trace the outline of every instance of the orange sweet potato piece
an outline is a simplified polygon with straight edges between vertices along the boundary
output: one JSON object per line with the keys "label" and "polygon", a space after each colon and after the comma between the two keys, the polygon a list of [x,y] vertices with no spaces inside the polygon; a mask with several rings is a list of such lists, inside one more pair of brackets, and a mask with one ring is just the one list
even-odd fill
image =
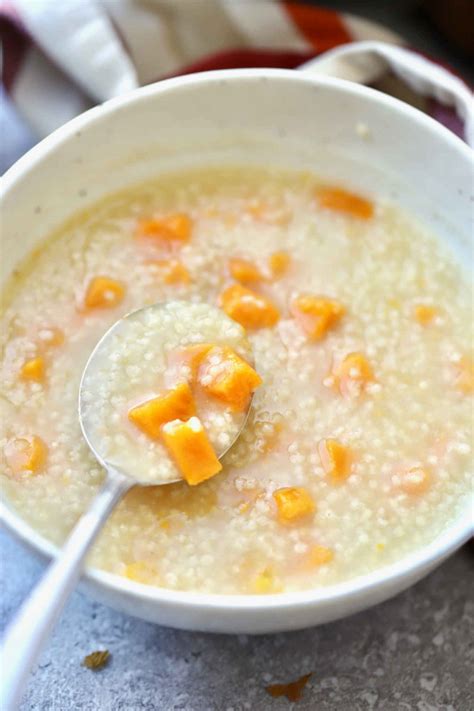
{"label": "orange sweet potato piece", "polygon": [[196,408],[192,393],[188,383],[180,383],[173,389],[158,397],[149,400],[131,409],[128,414],[129,419],[140,429],[146,434],[153,439],[158,439],[161,435],[161,429],[164,424],[173,420],[187,420],[196,414]]}
{"label": "orange sweet potato piece", "polygon": [[203,359],[210,349],[214,347],[212,343],[200,343],[183,347],[183,348],[173,352],[169,357],[171,363],[177,363],[188,366],[191,372],[191,379],[193,382],[196,380],[199,367]]}
{"label": "orange sweet potato piece", "polygon": [[36,474],[43,468],[46,461],[47,453],[47,446],[39,436],[33,435],[24,437],[14,438],[7,443],[5,449],[5,456],[8,464],[14,473],[18,473],[27,471]]}
{"label": "orange sweet potato piece", "polygon": [[227,314],[245,328],[250,329],[256,329],[274,326],[278,322],[280,315],[278,310],[274,304],[267,298],[239,284],[235,284],[228,287],[221,293],[219,301],[220,305]]}
{"label": "orange sweet potato piece", "polygon": [[348,354],[334,370],[332,375],[334,383],[344,397],[359,396],[365,388],[374,378],[372,368],[366,357],[362,353],[356,352]]}
{"label": "orange sweet potato piece", "polygon": [[456,386],[458,390],[465,394],[469,394],[474,392],[474,361],[466,356],[463,356],[457,365]]}
{"label": "orange sweet potato piece", "polygon": [[173,213],[165,216],[140,220],[137,226],[137,236],[162,241],[172,241],[185,242],[190,239],[192,227],[192,222],[189,216],[183,213]]}
{"label": "orange sweet potato piece", "polygon": [[263,219],[268,211],[269,211],[269,207],[267,203],[260,200],[256,200],[254,199],[247,204],[246,210],[251,216],[258,220]]}
{"label": "orange sweet potato piece", "polygon": [[324,471],[335,481],[341,481],[347,478],[350,473],[351,467],[351,454],[348,448],[334,439],[324,439],[319,444],[318,449]]}
{"label": "orange sweet potato piece", "polygon": [[230,275],[236,280],[244,284],[261,281],[265,279],[265,278],[257,265],[246,259],[234,257],[229,259],[228,266]]}
{"label": "orange sweet potato piece", "polygon": [[20,372],[22,379],[27,380],[33,380],[39,382],[44,381],[45,371],[45,364],[44,359],[40,356],[39,356],[25,362],[22,367]]}
{"label": "orange sweet potato piece", "polygon": [[288,253],[283,251],[279,251],[271,254],[268,260],[269,267],[272,275],[275,280],[283,276],[288,270],[290,266],[291,262],[291,258]]}
{"label": "orange sweet potato piece", "polygon": [[282,206],[273,205],[261,199],[253,199],[246,205],[246,211],[254,220],[264,222],[268,224],[284,226],[289,223],[290,217],[289,211]]}
{"label": "orange sweet potato piece", "polygon": [[337,187],[325,186],[327,187],[319,187],[316,192],[316,196],[321,207],[346,214],[357,218],[366,220],[372,218],[374,213],[374,207],[372,202],[356,194]]}
{"label": "orange sweet potato piece", "polygon": [[410,495],[419,495],[425,492],[429,488],[431,478],[427,470],[420,466],[414,466],[405,470],[399,475],[400,481],[400,488],[406,493]]}
{"label": "orange sweet potato piece", "polygon": [[189,271],[186,266],[176,259],[170,259],[168,260],[158,260],[151,262],[159,268],[163,278],[164,283],[172,285],[179,284],[190,284],[191,278]]}
{"label": "orange sweet potato piece", "polygon": [[200,421],[197,417],[191,417],[187,422],[177,419],[167,423],[162,428],[163,441],[170,453],[182,475],[189,485],[196,485],[216,475],[222,468],[214,450]]}
{"label": "orange sweet potato piece", "polygon": [[234,351],[229,346],[213,346],[203,357],[198,373],[198,382],[207,393],[230,405],[234,411],[243,411],[247,408],[252,392],[262,384],[262,380],[256,371]]}
{"label": "orange sweet potato piece", "polygon": [[279,522],[284,523],[292,523],[298,521],[307,517],[314,513],[316,509],[313,499],[307,490],[301,487],[287,487],[276,490],[273,494],[273,497],[276,502]]}
{"label": "orange sweet potato piece", "polygon": [[145,561],[136,561],[126,565],[123,576],[133,581],[145,584],[157,585],[158,573],[156,566],[152,563]]}
{"label": "orange sweet potato piece", "polygon": [[414,317],[421,325],[425,326],[430,324],[437,315],[438,311],[435,307],[428,305],[420,304],[414,307]]}
{"label": "orange sweet potato piece", "polygon": [[273,571],[270,566],[267,566],[258,573],[252,583],[251,592],[258,594],[267,594],[282,592],[282,587],[277,580]]}
{"label": "orange sweet potato piece", "polygon": [[319,545],[315,545],[308,551],[308,563],[309,567],[317,567],[323,565],[325,565],[333,560],[334,556],[334,552],[329,548]]}
{"label": "orange sweet potato piece", "polygon": [[170,284],[185,284],[190,283],[191,279],[190,274],[187,268],[180,262],[175,261],[170,264],[165,273],[164,278],[165,283]]}
{"label": "orange sweet potato piece", "polygon": [[104,276],[98,276],[91,279],[87,288],[84,300],[85,307],[90,309],[99,308],[112,308],[119,304],[124,299],[125,290],[124,286],[120,281]]}
{"label": "orange sweet potato piece", "polygon": [[52,326],[44,326],[39,329],[38,334],[38,339],[41,346],[45,348],[56,347],[62,345],[64,341],[64,334],[62,330],[56,327]]}
{"label": "orange sweet potato piece", "polygon": [[298,323],[311,340],[318,340],[324,337],[327,331],[331,328],[341,319],[345,312],[344,306],[338,302],[323,296],[301,295],[293,300],[291,307],[291,312]]}

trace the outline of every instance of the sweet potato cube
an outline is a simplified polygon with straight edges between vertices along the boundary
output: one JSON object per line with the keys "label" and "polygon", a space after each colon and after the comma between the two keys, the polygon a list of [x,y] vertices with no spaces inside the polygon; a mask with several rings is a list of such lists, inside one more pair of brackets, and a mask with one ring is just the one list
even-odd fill
{"label": "sweet potato cube", "polygon": [[417,321],[423,326],[429,325],[434,319],[437,316],[438,312],[436,308],[432,306],[423,304],[420,304],[415,307],[414,312],[414,316]]}
{"label": "sweet potato cube", "polygon": [[158,439],[161,435],[161,429],[164,424],[173,420],[187,420],[196,414],[196,408],[192,393],[188,383],[180,383],[174,389],[169,391],[158,397],[149,400],[131,409],[128,414],[129,419],[140,429],[152,439]]}
{"label": "sweet potato cube", "polygon": [[264,281],[265,277],[260,270],[259,267],[248,259],[242,259],[239,257],[232,257],[229,261],[229,272],[232,278],[244,284],[248,284],[252,282],[260,281]]}
{"label": "sweet potato cube", "polygon": [[165,284],[173,285],[190,283],[191,279],[189,271],[186,266],[176,259],[165,259],[161,260],[153,260],[149,263],[159,270],[159,274]]}
{"label": "sweet potato cube", "polygon": [[166,268],[164,272],[164,280],[166,284],[186,284],[190,283],[191,279],[190,274],[187,268],[180,262],[176,260],[171,260],[169,264]]}
{"label": "sweet potato cube", "polygon": [[269,205],[265,202],[261,200],[254,199],[247,204],[246,210],[251,216],[257,220],[263,219],[269,210]]}
{"label": "sweet potato cube", "polygon": [[311,340],[319,340],[341,319],[345,312],[345,308],[337,301],[322,296],[302,295],[293,300],[291,307],[291,311],[295,319]]}
{"label": "sweet potato cube", "polygon": [[331,549],[324,546],[319,545],[315,545],[309,550],[308,557],[308,567],[316,567],[327,564],[332,561],[334,557],[334,553]]}
{"label": "sweet potato cube", "polygon": [[372,218],[374,213],[374,207],[372,202],[360,196],[337,187],[326,186],[318,188],[316,192],[316,196],[321,207],[335,211],[344,213],[353,217],[366,220]]}
{"label": "sweet potato cube", "polygon": [[474,361],[464,355],[457,365],[456,386],[458,390],[465,394],[469,394],[474,392]]}
{"label": "sweet potato cube", "polygon": [[400,476],[400,488],[406,493],[410,495],[419,495],[425,492],[429,486],[431,478],[427,470],[420,466],[413,466],[402,472]]}
{"label": "sweet potato cube", "polygon": [[53,347],[57,347],[63,344],[64,340],[64,334],[62,330],[56,327],[52,326],[44,326],[39,329],[38,334],[39,343],[46,348]]}
{"label": "sweet potato cube", "polygon": [[125,292],[124,286],[120,281],[104,276],[98,276],[91,279],[87,288],[84,300],[85,307],[90,309],[99,308],[112,308],[116,306],[123,300]]}
{"label": "sweet potato cube", "polygon": [[177,419],[167,423],[162,428],[163,441],[170,453],[182,475],[189,485],[196,485],[216,475],[223,468],[214,450],[200,421],[197,417],[191,417],[187,422]]}
{"label": "sweet potato cube", "polygon": [[38,436],[35,435],[23,437],[15,438],[9,441],[5,447],[5,457],[8,464],[14,473],[26,472],[27,471],[33,474],[40,472],[46,462],[47,452],[47,448],[45,442]]}
{"label": "sweet potato cube", "polygon": [[246,205],[246,211],[254,220],[266,223],[272,225],[278,225],[283,226],[289,223],[290,216],[289,212],[283,205],[273,205],[261,199],[254,199]]}
{"label": "sweet potato cube", "polygon": [[299,487],[287,487],[276,490],[273,494],[274,499],[277,505],[278,519],[281,523],[292,523],[308,517],[314,513],[316,509],[315,504],[310,494],[305,488]]}
{"label": "sweet potato cube", "polygon": [[45,374],[45,366],[44,359],[40,356],[39,356],[25,362],[22,367],[20,372],[22,379],[27,380],[33,380],[39,382],[43,381]]}
{"label": "sweet potato cube", "polygon": [[190,345],[176,351],[169,355],[169,361],[171,365],[175,364],[184,365],[188,367],[190,371],[190,378],[192,381],[196,380],[199,367],[203,359],[210,349],[214,347],[212,343],[201,343]]}
{"label": "sweet potato cube", "polygon": [[283,276],[288,270],[290,266],[291,262],[291,258],[288,253],[283,251],[279,251],[274,253],[270,255],[268,262],[271,273],[274,279],[277,279]]}
{"label": "sweet potato cube", "polygon": [[198,382],[207,393],[223,401],[236,411],[243,411],[247,408],[252,392],[262,384],[262,380],[256,371],[251,366],[229,347],[225,346],[213,346],[205,355],[198,370]]}
{"label": "sweet potato cube", "polygon": [[346,397],[357,396],[361,394],[369,383],[374,380],[373,372],[370,364],[365,356],[361,353],[357,352],[347,354],[333,372],[334,383],[342,395]]}
{"label": "sweet potato cube", "polygon": [[257,575],[253,581],[252,588],[252,592],[256,594],[268,594],[280,592],[282,589],[281,585],[276,581],[275,576],[271,568],[267,566],[260,572]]}
{"label": "sweet potato cube", "polygon": [[230,274],[235,280],[245,284],[264,280],[264,276],[258,267],[250,261],[246,259],[233,257],[233,258],[229,259],[228,265]]}
{"label": "sweet potato cube", "polygon": [[173,213],[165,216],[140,220],[137,226],[137,235],[143,237],[160,241],[171,241],[184,242],[188,241],[191,235],[192,226],[192,222],[189,216],[183,213]]}
{"label": "sweet potato cube", "polygon": [[332,480],[339,482],[345,479],[349,476],[351,468],[351,455],[349,449],[335,439],[324,439],[319,444],[318,449],[324,471],[330,476]]}
{"label": "sweet potato cube", "polygon": [[238,284],[230,286],[223,291],[220,296],[219,302],[224,311],[233,319],[239,323],[245,328],[250,329],[256,329],[274,326],[278,322],[280,315],[278,310],[270,300],[263,296]]}
{"label": "sweet potato cube", "polygon": [[123,576],[135,582],[146,584],[157,584],[158,572],[155,565],[146,561],[136,561],[126,565]]}

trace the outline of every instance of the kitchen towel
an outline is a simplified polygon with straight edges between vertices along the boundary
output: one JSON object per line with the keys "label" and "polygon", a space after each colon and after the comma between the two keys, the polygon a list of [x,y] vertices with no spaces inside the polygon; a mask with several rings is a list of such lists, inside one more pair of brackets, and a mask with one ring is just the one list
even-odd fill
{"label": "kitchen towel", "polygon": [[[243,67],[272,67],[295,68],[307,61],[339,46],[363,40],[402,45],[402,40],[387,29],[358,17],[299,2],[275,0],[0,0],[0,33],[4,50],[3,84],[13,103],[39,138],[93,105],[163,78],[201,70]],[[453,103],[448,97],[435,98],[420,84],[406,85],[394,66],[380,59],[365,83],[398,96],[433,115],[461,136],[464,132],[463,117],[452,109]],[[338,76],[354,79],[350,63],[338,61]]]}

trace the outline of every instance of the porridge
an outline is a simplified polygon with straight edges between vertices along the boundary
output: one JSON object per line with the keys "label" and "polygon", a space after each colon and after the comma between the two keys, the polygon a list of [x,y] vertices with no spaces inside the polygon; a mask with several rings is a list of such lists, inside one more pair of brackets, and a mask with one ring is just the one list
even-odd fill
{"label": "porridge", "polygon": [[[248,397],[255,391],[244,431],[206,480],[193,487],[184,482],[133,488],[115,510],[91,553],[91,564],[142,583],[182,590],[221,593],[274,593],[318,587],[361,575],[393,562],[435,538],[464,507],[471,488],[472,402],[473,389],[471,292],[459,268],[432,235],[397,208],[324,183],[313,176],[259,169],[212,169],[163,178],[116,195],[70,221],[19,268],[3,293],[1,430],[2,486],[6,497],[24,519],[54,543],[62,542],[99,487],[104,474],[81,436],[76,410],[81,373],[94,346],[113,322],[132,310],[163,301],[213,305],[220,310],[204,332],[193,323],[186,334],[176,334],[170,354],[152,355],[151,331],[139,323],[132,353],[116,347],[91,391],[91,409],[112,456],[128,456],[156,482],[163,466],[184,476],[183,462],[174,446],[180,435],[205,434],[210,454],[218,452],[224,419],[230,429],[238,424]],[[240,365],[231,387],[207,392],[223,357]],[[196,368],[181,351],[202,345]],[[177,409],[164,418],[160,414],[170,398]],[[196,400],[190,406],[188,386]]]}

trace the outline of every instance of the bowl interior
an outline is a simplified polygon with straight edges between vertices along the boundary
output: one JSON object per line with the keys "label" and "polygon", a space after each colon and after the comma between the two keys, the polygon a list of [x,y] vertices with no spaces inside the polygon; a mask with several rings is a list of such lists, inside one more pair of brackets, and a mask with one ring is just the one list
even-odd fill
{"label": "bowl interior", "polygon": [[[2,205],[4,241],[1,278],[3,282],[27,253],[64,220],[112,192],[167,172],[200,165],[251,164],[308,170],[362,191],[395,201],[430,226],[449,247],[465,269],[472,269],[472,196],[467,189],[472,183],[472,155],[470,149],[431,119],[389,97],[343,81],[278,70],[243,70],[203,74],[165,81],[89,111],[55,132],[18,162],[5,177]],[[278,595],[271,600],[256,596],[246,597],[190,594],[150,588],[95,570],[89,578],[111,604],[126,609],[120,601],[110,599],[121,595],[150,604],[170,602],[183,614],[183,606],[232,610],[256,610],[327,604],[320,618],[311,617],[312,621],[325,621],[389,596],[416,579],[468,537],[472,522],[469,504],[461,518],[433,544],[391,567],[379,570],[369,576],[320,590]],[[36,549],[50,555],[54,549],[10,510],[3,508],[8,526]],[[302,626],[297,620],[283,626],[274,620],[256,632]],[[219,624],[218,630],[245,631],[244,627]],[[158,615],[128,609],[133,613],[163,621]],[[189,620],[179,623],[171,616],[171,625],[194,627]],[[353,607],[335,602],[353,597]]]}

